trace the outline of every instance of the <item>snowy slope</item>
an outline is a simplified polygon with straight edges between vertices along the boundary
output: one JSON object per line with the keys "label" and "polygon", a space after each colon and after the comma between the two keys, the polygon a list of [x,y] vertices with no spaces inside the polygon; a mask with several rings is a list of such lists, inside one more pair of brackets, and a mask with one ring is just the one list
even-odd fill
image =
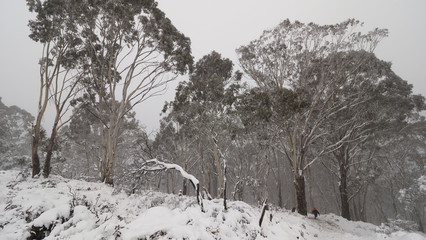
{"label": "snowy slope", "polygon": [[374,239],[415,240],[426,239],[424,234],[392,230],[384,226],[380,227],[361,222],[350,222],[340,217],[333,215],[321,215],[318,220],[311,217],[303,217],[297,214],[286,211],[273,211],[272,221],[269,220],[269,211],[261,228],[258,225],[261,209],[252,207],[242,202],[228,202],[228,211],[223,211],[222,204],[220,200],[204,201],[205,213],[201,212],[200,208],[197,204],[195,197],[187,197],[151,192],[146,192],[142,195],[128,195],[124,193],[115,193],[113,189],[101,183],[89,183],[82,181],[64,179],[56,176],[46,179],[35,179],[27,178],[15,171],[0,171],[0,239],[25,239],[38,236],[49,235],[44,239],[135,239],[297,239],[316,239],[320,240],[341,239]]}

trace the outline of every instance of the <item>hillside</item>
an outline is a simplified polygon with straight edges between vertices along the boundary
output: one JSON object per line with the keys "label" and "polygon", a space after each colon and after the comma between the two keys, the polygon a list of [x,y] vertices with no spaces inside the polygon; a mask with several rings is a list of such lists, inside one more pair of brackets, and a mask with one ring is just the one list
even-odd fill
{"label": "hillside", "polygon": [[16,171],[0,171],[0,239],[30,239],[47,235],[46,239],[124,239],[128,240],[145,239],[319,239],[347,239],[372,239],[415,240],[426,239],[424,234],[401,231],[384,226],[379,227],[371,224],[360,222],[350,222],[336,215],[325,214],[316,219],[311,216],[305,217],[289,211],[272,211],[272,222],[267,216],[261,228],[258,225],[261,209],[241,202],[228,202],[229,210],[224,212],[220,200],[204,201],[205,213],[201,212],[195,198],[146,191],[143,195],[127,195],[103,184],[66,179],[56,176],[46,179],[32,179]]}

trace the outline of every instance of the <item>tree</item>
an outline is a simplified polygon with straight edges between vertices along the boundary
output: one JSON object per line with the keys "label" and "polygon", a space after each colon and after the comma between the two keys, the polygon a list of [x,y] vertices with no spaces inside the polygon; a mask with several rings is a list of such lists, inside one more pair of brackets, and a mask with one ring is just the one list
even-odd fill
{"label": "tree", "polygon": [[[102,133],[102,127],[97,117],[91,114],[92,111],[91,106],[80,106],[74,108],[73,117],[66,127],[61,129],[60,136],[57,144],[62,160],[61,164],[57,164],[53,165],[53,171],[57,174],[70,178],[84,179],[90,181],[94,181],[99,179],[102,160],[102,153],[105,152],[101,137]],[[116,157],[118,163],[114,165],[115,181],[115,187],[126,190],[130,190],[129,186],[135,182],[131,177],[130,169],[134,168],[133,163],[134,159],[147,159],[153,157],[145,152],[145,142],[148,141],[148,136],[141,127],[136,119],[136,112],[130,111],[125,116],[118,136]],[[109,114],[106,110],[103,114]]]}
{"label": "tree", "polygon": [[29,27],[31,32],[30,37],[33,41],[40,42],[43,46],[42,55],[39,62],[40,68],[40,83],[38,109],[36,118],[33,128],[32,153],[32,176],[34,177],[40,173],[40,162],[38,153],[40,141],[41,122],[43,118],[49,101],[53,102],[56,112],[50,138],[48,143],[45,163],[43,171],[43,176],[48,177],[50,172],[50,163],[56,136],[58,131],[66,122],[60,123],[68,109],[70,101],[77,92],[76,89],[77,84],[81,77],[78,71],[75,70],[75,66],[81,54],[81,40],[78,35],[78,31],[74,23],[81,20],[79,15],[74,7],[72,2],[60,0],[26,0],[30,11],[36,13],[36,19],[29,21]]}
{"label": "tree", "polygon": [[5,106],[0,97],[0,160],[1,158],[0,169],[4,169],[4,170],[20,166],[21,167],[26,166],[26,162],[30,157],[31,152],[28,147],[31,145],[31,125],[35,118],[31,114],[16,106]]}
{"label": "tree", "polygon": [[341,86],[345,84],[345,79],[341,77],[344,72],[335,72],[335,77],[327,76],[327,70],[317,65],[327,66],[334,64],[341,64],[338,70],[345,69],[346,62],[333,62],[337,58],[327,57],[339,53],[364,50],[371,53],[379,41],[387,35],[387,31],[379,29],[363,34],[356,29],[362,25],[359,21],[351,19],[338,24],[321,26],[313,23],[305,24],[296,21],[292,23],[288,20],[284,21],[273,30],[265,31],[260,38],[245,46],[240,47],[237,51],[242,68],[256,83],[259,89],[271,96],[276,95],[284,101],[281,103],[280,112],[274,111],[274,120],[280,129],[280,150],[286,155],[292,169],[297,197],[297,209],[300,214],[307,215],[307,206],[305,192],[305,173],[311,165],[317,161],[321,155],[333,149],[333,145],[323,146],[321,151],[311,159],[305,159],[312,145],[325,133],[321,131],[325,120],[344,109],[356,106],[359,102],[344,101],[337,102],[332,99]]}
{"label": "tree", "polygon": [[[236,94],[239,90],[239,81],[242,75],[237,72],[233,75],[233,63],[228,59],[222,58],[220,54],[214,51],[203,57],[197,62],[188,82],[182,82],[177,88],[175,100],[165,105],[164,112],[170,111],[164,120],[169,124],[173,124],[177,130],[180,137],[180,143],[187,146],[189,142],[195,148],[200,160],[200,167],[204,189],[207,193],[211,192],[218,197],[226,197],[224,194],[226,177],[224,173],[226,164],[226,159],[229,153],[228,149],[231,134],[231,130],[235,125],[234,119],[231,117],[231,111],[236,98]],[[214,180],[210,181],[211,177],[208,172],[214,173]],[[211,171],[207,170],[209,166],[214,167]],[[217,188],[211,186],[217,184]]]}
{"label": "tree", "polygon": [[[43,62],[46,67],[53,65],[54,72],[44,71],[51,74],[41,85],[44,92],[44,98],[40,105],[40,117],[36,119],[35,136],[49,97],[48,90],[52,83],[53,77],[59,73],[59,68],[62,59],[78,59],[75,63],[66,66],[71,69],[75,69],[83,74],[79,86],[83,87],[86,94],[81,100],[94,107],[92,112],[98,119],[102,127],[103,144],[105,151],[102,157],[101,180],[109,184],[113,184],[113,171],[114,161],[117,150],[117,143],[124,116],[137,104],[162,91],[166,83],[174,79],[177,75],[185,72],[190,69],[192,62],[189,39],[177,30],[161,10],[157,8],[157,3],[153,0],[93,1],[35,0],[29,2],[30,10],[35,10],[38,14],[38,18],[31,27],[34,31],[33,37],[40,37],[42,43],[46,43],[45,51],[50,53],[50,43],[52,36],[59,40],[61,48],[57,48],[55,52],[56,62],[49,60]],[[74,51],[61,57],[61,50],[65,51],[69,45],[79,47],[79,51]],[[38,172],[36,151],[34,153],[34,173]],[[102,115],[107,110],[108,114]]]}
{"label": "tree", "polygon": [[[277,146],[277,128],[270,122],[274,111],[281,111],[277,108],[284,107],[279,103],[280,96],[274,95],[273,97],[263,92],[258,88],[253,88],[245,91],[238,97],[238,101],[236,105],[237,113],[243,124],[245,132],[244,141],[246,142],[250,141],[256,150],[254,155],[259,155],[258,159],[254,160],[256,162],[251,164],[258,164],[265,167],[261,167],[263,178],[257,181],[264,183],[264,201],[269,202],[269,193],[268,180],[271,174],[274,178],[278,192],[278,205],[283,208],[282,189],[282,183],[281,164],[279,163],[275,149]],[[271,163],[276,163],[274,168]]]}
{"label": "tree", "polygon": [[142,166],[138,169],[134,170],[139,174],[144,174],[147,172],[151,172],[166,171],[172,169],[173,169],[179,172],[182,176],[184,178],[190,181],[195,190],[196,194],[197,202],[201,207],[201,211],[204,212],[202,197],[200,192],[200,188],[199,181],[197,178],[190,174],[186,171],[180,166],[176,164],[162,162],[157,160],[158,159],[150,159],[152,160],[145,161]]}
{"label": "tree", "polygon": [[[354,165],[372,163],[375,153],[374,147],[368,155],[366,149],[362,149],[363,143],[371,144],[373,138],[380,130],[395,131],[404,126],[408,119],[422,108],[421,97],[413,95],[411,91],[411,86],[397,76],[391,69],[391,64],[377,59],[374,54],[363,51],[351,51],[328,56],[336,59],[326,66],[320,65],[319,67],[326,70],[322,73],[331,78],[341,78],[344,83],[335,93],[332,101],[358,103],[350,108],[346,108],[327,118],[323,127],[327,133],[322,139],[334,148],[330,153],[331,157],[334,161],[334,167],[332,171],[338,177],[341,205],[341,213],[344,218],[351,219],[350,214],[349,201],[358,194],[365,184],[361,184],[350,193],[347,188],[353,188],[348,181],[350,175],[354,175]],[[362,179],[364,183],[368,183],[367,179]]]}
{"label": "tree", "polygon": [[405,219],[416,223],[418,229],[411,229],[425,232],[426,215],[424,210],[426,193],[424,189],[425,181],[426,135],[426,123],[424,118],[415,119],[411,118],[409,122],[401,125],[398,131],[392,130],[381,133],[377,140],[380,146],[376,157],[382,173],[375,183],[375,190],[380,188],[382,195],[386,196],[380,204],[384,208],[392,211],[382,211],[389,214],[387,218]]}

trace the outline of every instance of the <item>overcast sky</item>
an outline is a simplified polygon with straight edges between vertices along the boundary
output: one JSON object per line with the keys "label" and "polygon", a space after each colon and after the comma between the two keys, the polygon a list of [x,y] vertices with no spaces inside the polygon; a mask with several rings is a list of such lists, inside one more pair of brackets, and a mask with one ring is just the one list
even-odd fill
{"label": "overcast sky", "polygon": [[[349,18],[355,18],[365,23],[365,29],[370,30],[377,27],[389,29],[389,37],[382,41],[375,52],[379,58],[393,63],[393,70],[404,79],[413,84],[415,93],[426,95],[426,0],[420,0],[273,0],[159,0],[159,6],[166,14],[177,28],[191,39],[193,54],[196,60],[214,50],[229,58],[238,66],[235,49],[259,37],[264,30],[273,28],[284,19],[297,20],[304,22],[313,22],[321,24],[332,24],[344,21]],[[35,115],[37,108],[39,82],[38,67],[37,63],[41,52],[41,46],[28,38],[29,31],[27,25],[28,20],[31,16],[28,11],[24,0],[2,0],[0,11],[0,26],[1,30],[0,43],[0,96],[6,105],[16,105]],[[148,131],[152,131],[158,128],[159,114],[165,100],[173,100],[176,83],[170,85],[165,95],[151,99],[136,108],[137,116],[141,123],[146,126]],[[43,124],[48,128],[52,120],[46,119]]]}

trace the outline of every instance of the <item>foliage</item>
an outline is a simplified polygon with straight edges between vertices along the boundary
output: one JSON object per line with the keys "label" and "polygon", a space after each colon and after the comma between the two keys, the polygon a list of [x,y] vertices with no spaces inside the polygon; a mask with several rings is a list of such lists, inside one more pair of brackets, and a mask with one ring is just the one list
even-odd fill
{"label": "foliage", "polygon": [[31,124],[34,118],[30,113],[16,106],[7,106],[2,102],[0,97],[0,169],[8,169],[20,167],[21,168],[27,167],[27,164],[30,153],[29,149],[31,138]]}

